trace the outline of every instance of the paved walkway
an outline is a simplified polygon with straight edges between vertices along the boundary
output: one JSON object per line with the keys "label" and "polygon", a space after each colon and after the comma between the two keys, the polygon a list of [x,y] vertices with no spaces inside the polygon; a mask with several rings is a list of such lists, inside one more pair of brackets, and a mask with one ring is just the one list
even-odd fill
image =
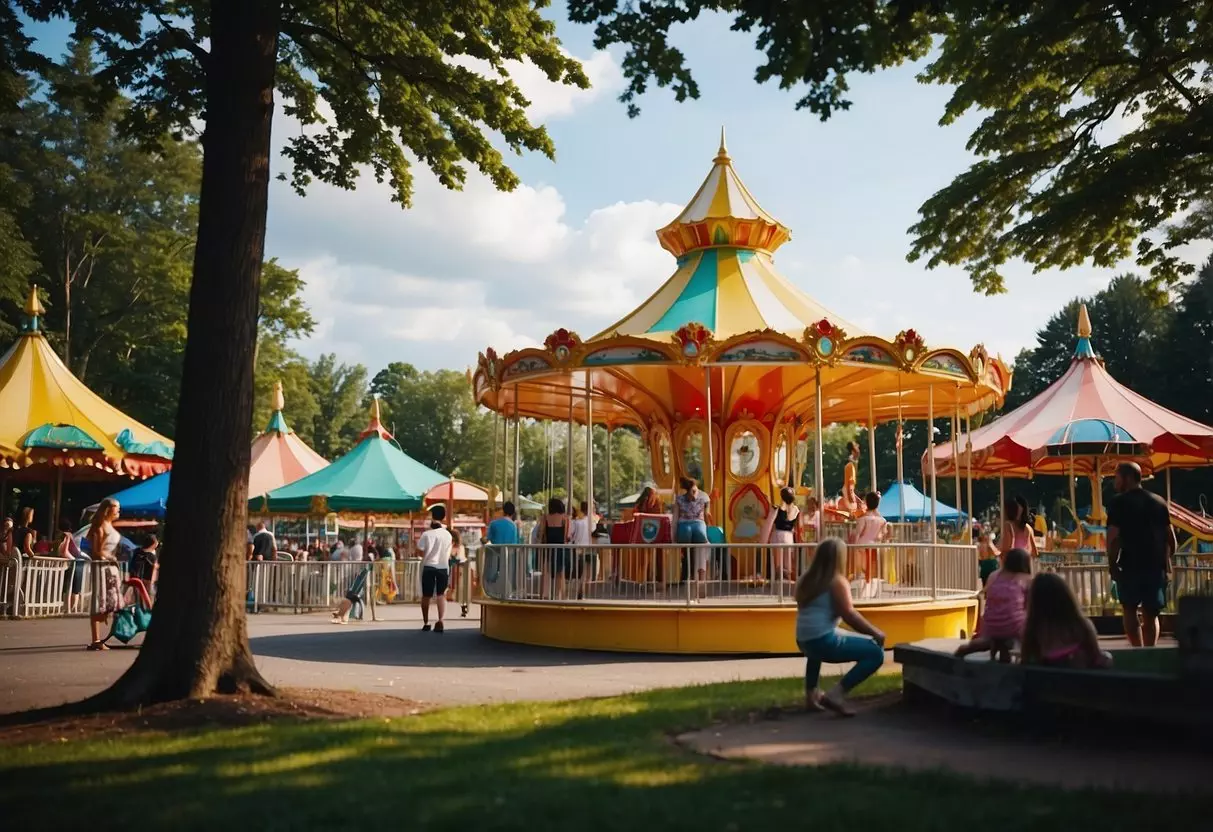
{"label": "paved walkway", "polygon": [[[555,700],[615,694],[691,684],[796,676],[803,672],[803,661],[795,658],[741,658],[661,656],[568,651],[495,642],[480,635],[475,605],[468,619],[450,621],[445,634],[421,633],[418,607],[396,606],[380,611],[388,620],[334,626],[325,615],[260,614],[249,617],[250,639],[260,667],[271,683],[288,686],[348,689],[391,694],[432,703],[467,704],[525,700]],[[135,649],[116,649],[102,653],[84,651],[89,624],[84,618],[0,622],[0,713],[78,700],[103,689],[121,674],[137,654]]]}

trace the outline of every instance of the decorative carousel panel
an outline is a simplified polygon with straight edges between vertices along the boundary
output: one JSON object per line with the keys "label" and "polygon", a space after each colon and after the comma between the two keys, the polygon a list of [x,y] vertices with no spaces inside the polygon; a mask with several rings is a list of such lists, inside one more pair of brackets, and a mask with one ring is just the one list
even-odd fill
{"label": "decorative carousel panel", "polygon": [[895,367],[899,364],[895,357],[887,350],[875,344],[869,343],[862,343],[847,348],[842,356],[842,360],[846,362]]}
{"label": "decorative carousel panel", "polygon": [[775,431],[772,445],[771,466],[771,474],[776,484],[781,487],[788,484],[793,475],[794,433],[791,425],[783,423]]}
{"label": "decorative carousel panel", "polygon": [[[690,477],[696,479],[705,490],[714,487],[715,479],[713,472],[708,470],[709,449],[706,443],[706,423],[701,419],[692,419],[683,422],[676,427],[674,438],[674,444],[679,477]],[[711,454],[714,468],[719,469],[721,454],[721,432],[718,427],[713,427]]]}
{"label": "decorative carousel panel", "polygon": [[507,364],[502,374],[503,381],[511,380],[536,373],[552,369],[551,363],[545,358],[539,355],[524,355]]}
{"label": "decorative carousel panel", "polygon": [[725,436],[725,443],[728,454],[728,472],[730,480],[742,482],[755,482],[767,471],[767,450],[769,446],[769,434],[764,426],[756,420],[745,420],[731,424]]}
{"label": "decorative carousel panel", "polygon": [[671,360],[665,353],[648,346],[638,345],[608,347],[588,353],[581,362],[583,366],[612,366],[651,363],[665,363]]}
{"label": "decorative carousel panel", "polygon": [[654,480],[659,489],[671,489],[674,484],[674,469],[673,446],[669,430],[663,426],[656,426],[649,431],[649,445],[651,460],[651,468]]}
{"label": "decorative carousel panel", "polygon": [[803,351],[789,344],[772,339],[759,339],[725,347],[715,356],[714,361],[720,363],[791,363],[805,360],[806,356]]}
{"label": "decorative carousel panel", "polygon": [[947,352],[941,352],[929,356],[921,365],[922,369],[946,374],[968,379],[970,378],[970,374],[964,362],[958,355]]}

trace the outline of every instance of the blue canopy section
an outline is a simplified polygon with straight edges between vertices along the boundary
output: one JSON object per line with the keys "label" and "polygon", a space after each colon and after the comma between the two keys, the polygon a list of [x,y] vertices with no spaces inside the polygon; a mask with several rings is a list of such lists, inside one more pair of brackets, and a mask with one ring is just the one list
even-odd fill
{"label": "blue canopy section", "polygon": [[1053,445],[1071,443],[1124,442],[1135,442],[1134,438],[1127,429],[1110,421],[1096,418],[1090,418],[1071,421],[1062,426],[1051,436],[1046,444]]}
{"label": "blue canopy section", "polygon": [[[931,519],[931,499],[909,483],[894,483],[881,497],[879,512],[886,519],[895,522],[909,522]],[[967,514],[936,500],[936,520],[941,521],[955,521],[967,516]],[[901,503],[904,494],[905,516],[901,514]]]}
{"label": "blue canopy section", "polygon": [[109,496],[119,502],[122,516],[159,520],[163,520],[167,503],[170,479],[170,472],[165,472]]}

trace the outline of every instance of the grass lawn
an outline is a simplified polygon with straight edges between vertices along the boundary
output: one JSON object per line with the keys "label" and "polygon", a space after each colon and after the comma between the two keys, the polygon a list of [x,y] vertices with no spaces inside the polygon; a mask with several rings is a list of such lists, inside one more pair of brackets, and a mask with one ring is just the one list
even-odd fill
{"label": "grass lawn", "polygon": [[[0,748],[0,827],[25,832],[41,829],[208,830],[212,832],[289,829],[601,830],[879,830],[947,832],[951,830],[1148,830],[1175,819],[1208,817],[1211,801],[1194,798],[1161,799],[984,784],[944,775],[902,773],[844,766],[800,770],[720,761],[687,753],[669,740],[669,734],[799,700],[800,680],[789,679],[666,690],[606,699],[447,709],[395,720],[316,721]],[[873,678],[866,693],[895,689],[900,679],[892,675]]]}
{"label": "grass lawn", "polygon": [[1116,671],[1156,675],[1175,676],[1179,674],[1180,667],[1178,647],[1155,647],[1147,649],[1129,648],[1110,651],[1113,657],[1113,667]]}

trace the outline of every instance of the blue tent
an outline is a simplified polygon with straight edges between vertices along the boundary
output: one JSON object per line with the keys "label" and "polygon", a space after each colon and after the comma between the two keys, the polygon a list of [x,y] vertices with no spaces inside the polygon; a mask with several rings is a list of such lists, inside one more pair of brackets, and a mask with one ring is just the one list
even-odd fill
{"label": "blue tent", "polygon": [[164,472],[109,496],[118,501],[123,516],[132,518],[164,520],[170,481],[170,472]]}
{"label": "blue tent", "polygon": [[[909,483],[895,483],[882,495],[879,507],[880,514],[889,521],[898,522],[908,522],[924,520],[930,521],[931,516],[931,499]],[[955,521],[967,515],[955,508],[944,504],[936,500],[936,520],[941,521]],[[901,501],[904,493],[905,517],[901,516]]]}

